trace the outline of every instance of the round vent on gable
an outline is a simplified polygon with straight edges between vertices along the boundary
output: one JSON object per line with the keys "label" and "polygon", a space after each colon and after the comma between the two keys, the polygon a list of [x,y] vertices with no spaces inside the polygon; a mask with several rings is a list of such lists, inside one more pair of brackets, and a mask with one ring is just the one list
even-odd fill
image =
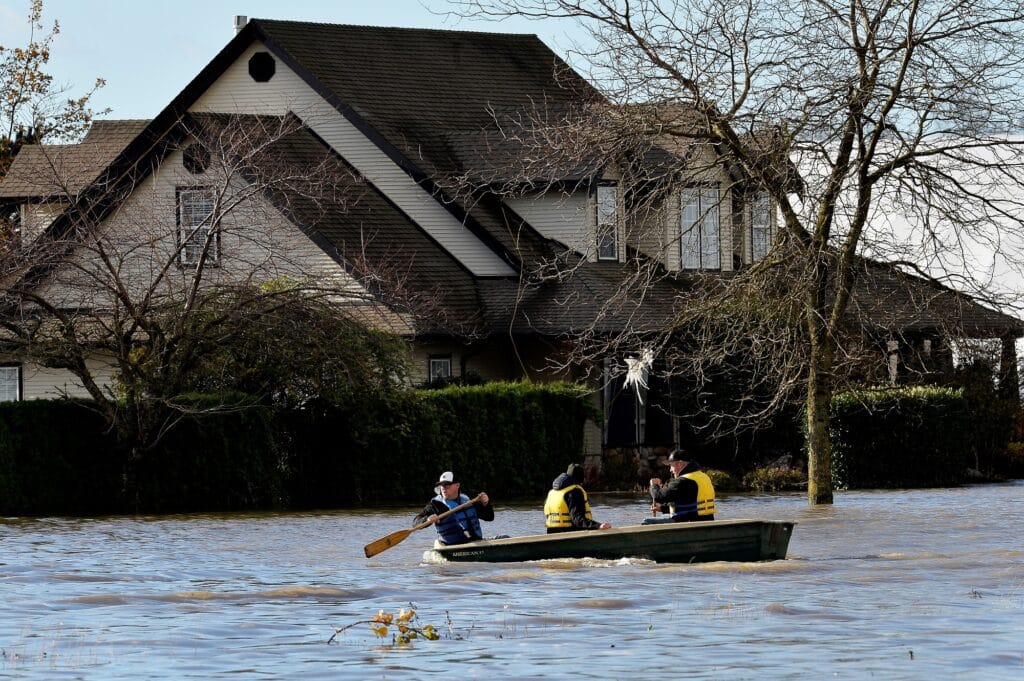
{"label": "round vent on gable", "polygon": [[209,150],[202,144],[197,142],[189,145],[183,152],[183,157],[182,162],[185,169],[192,174],[201,174],[208,168],[211,157]]}
{"label": "round vent on gable", "polygon": [[274,76],[276,69],[275,59],[267,52],[256,52],[250,59],[248,63],[248,72],[255,82],[267,82]]}

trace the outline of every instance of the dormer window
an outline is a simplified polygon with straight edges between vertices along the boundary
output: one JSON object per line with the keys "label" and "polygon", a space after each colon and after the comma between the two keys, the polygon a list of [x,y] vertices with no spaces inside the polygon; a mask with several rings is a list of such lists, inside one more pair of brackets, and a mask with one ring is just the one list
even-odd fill
{"label": "dormer window", "polygon": [[719,187],[693,187],[684,189],[681,195],[680,246],[681,268],[686,269],[719,269],[721,265],[720,198]]}
{"label": "dormer window", "polygon": [[755,192],[752,197],[751,206],[750,238],[751,248],[751,262],[757,262],[763,260],[766,256],[771,245],[772,238],[770,200],[767,192]]}
{"label": "dormer window", "polygon": [[618,185],[613,183],[599,184],[596,193],[596,223],[597,257],[598,261],[617,261],[619,256],[618,241],[618,225],[619,221],[618,198]]}
{"label": "dormer window", "polygon": [[196,265],[205,251],[208,264],[217,263],[219,258],[219,236],[216,232],[210,233],[213,229],[214,197],[212,190],[203,188],[183,189],[178,191],[178,234],[179,258],[181,265]]}

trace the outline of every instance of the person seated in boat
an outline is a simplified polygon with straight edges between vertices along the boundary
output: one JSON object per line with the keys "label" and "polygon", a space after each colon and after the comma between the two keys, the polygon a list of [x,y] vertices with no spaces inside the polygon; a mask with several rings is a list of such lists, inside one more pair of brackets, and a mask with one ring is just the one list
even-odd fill
{"label": "person seated in boat", "polygon": [[655,515],[659,512],[670,514],[666,519],[646,519],[643,523],[703,521],[714,520],[715,506],[715,495],[712,481],[696,462],[687,460],[685,453],[678,447],[669,454],[667,464],[673,476],[665,485],[660,478],[650,478],[650,492],[652,500],[652,511]]}
{"label": "person seated in boat", "polygon": [[416,517],[413,524],[417,525],[427,521],[433,523],[439,536],[438,541],[445,545],[454,545],[482,539],[483,535],[479,520],[494,521],[494,512],[487,494],[481,491],[479,500],[472,505],[453,514],[439,520],[438,515],[469,501],[470,497],[460,492],[460,483],[451,471],[446,471],[441,474],[434,491],[436,495]]}
{"label": "person seated in boat", "polygon": [[582,485],[584,481],[584,470],[581,464],[571,464],[565,473],[560,474],[553,482],[544,505],[545,523],[548,534],[569,531],[607,529],[611,528],[611,523],[594,521],[586,492]]}

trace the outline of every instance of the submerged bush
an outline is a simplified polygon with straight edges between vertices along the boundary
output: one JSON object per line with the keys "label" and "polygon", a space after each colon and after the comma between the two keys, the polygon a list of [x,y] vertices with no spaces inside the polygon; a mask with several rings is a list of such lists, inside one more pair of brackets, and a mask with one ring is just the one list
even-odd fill
{"label": "submerged bush", "polygon": [[760,492],[788,491],[806,488],[807,476],[805,471],[795,469],[775,467],[759,467],[743,475],[742,484],[745,488]]}
{"label": "submerged bush", "polygon": [[830,426],[833,484],[838,488],[886,488],[944,486],[962,482],[974,461],[971,445],[970,413],[962,391],[945,388],[918,386],[844,392],[832,399]]}

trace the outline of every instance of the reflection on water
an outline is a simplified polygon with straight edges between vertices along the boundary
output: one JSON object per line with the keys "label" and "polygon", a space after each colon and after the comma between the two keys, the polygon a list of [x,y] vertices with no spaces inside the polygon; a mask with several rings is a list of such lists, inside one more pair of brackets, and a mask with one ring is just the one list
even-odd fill
{"label": "reflection on water", "polygon": [[[512,564],[445,564],[423,560],[433,538],[427,528],[368,561],[361,553],[365,543],[407,525],[417,509],[289,514],[202,515],[150,518],[0,520],[0,679],[100,678],[105,679],[242,677],[295,678],[423,678],[437,674],[465,679],[582,677],[624,679],[645,676],[715,678],[1024,678],[1024,482],[954,489],[839,493],[832,507],[808,508],[802,496],[733,496],[720,503],[720,517],[797,520],[788,560],[766,563],[655,564],[644,560],[565,560]],[[369,618],[381,608],[394,612],[413,602],[423,623],[438,626],[445,636],[438,642],[416,642],[411,650],[381,646],[362,625],[347,631],[331,646],[324,644],[337,627]],[[535,534],[542,526],[540,504],[508,508],[497,502],[498,513],[487,534]],[[640,499],[596,498],[594,516],[620,526],[639,522],[648,506]]]}

